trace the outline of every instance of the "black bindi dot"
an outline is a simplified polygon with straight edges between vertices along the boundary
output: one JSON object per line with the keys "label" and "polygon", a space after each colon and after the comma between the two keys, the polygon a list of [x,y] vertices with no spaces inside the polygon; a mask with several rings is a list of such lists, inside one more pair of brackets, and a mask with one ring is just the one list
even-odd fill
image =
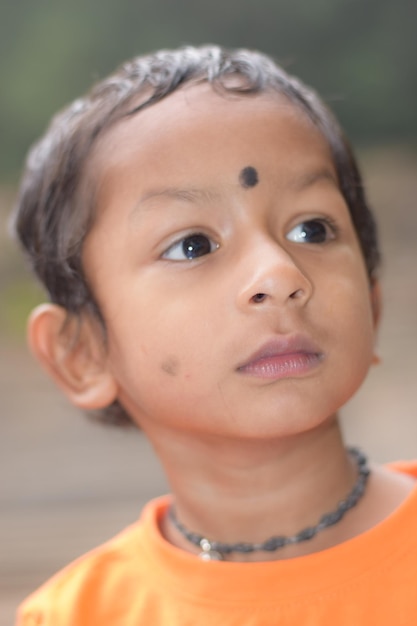
{"label": "black bindi dot", "polygon": [[245,188],[249,188],[253,187],[257,185],[259,181],[258,174],[257,170],[252,166],[248,166],[243,168],[239,175],[239,181],[241,185]]}

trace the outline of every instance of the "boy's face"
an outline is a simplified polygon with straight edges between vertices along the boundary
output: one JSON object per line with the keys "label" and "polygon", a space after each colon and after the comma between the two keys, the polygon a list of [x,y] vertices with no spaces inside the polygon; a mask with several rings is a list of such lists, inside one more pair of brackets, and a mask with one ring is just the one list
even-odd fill
{"label": "boy's face", "polygon": [[318,425],[334,414],[362,383],[373,357],[375,319],[368,278],[349,212],[339,189],[336,174],[327,144],[308,120],[284,99],[274,95],[221,97],[206,84],[178,91],[163,101],[122,122],[108,132],[98,144],[89,169],[97,184],[97,218],[84,247],[85,270],[106,322],[108,338],[108,365],[117,383],[118,398],[132,416],[149,434],[162,427],[237,437],[269,437],[293,434]]}

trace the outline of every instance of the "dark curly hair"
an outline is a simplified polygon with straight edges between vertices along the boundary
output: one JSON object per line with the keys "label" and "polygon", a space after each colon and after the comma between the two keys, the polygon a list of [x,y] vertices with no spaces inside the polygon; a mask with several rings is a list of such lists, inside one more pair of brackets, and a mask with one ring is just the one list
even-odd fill
{"label": "dark curly hair", "polygon": [[[275,92],[285,97],[308,117],[328,142],[337,172],[340,188],[349,209],[360,243],[371,284],[375,278],[379,260],[376,226],[365,196],[360,172],[348,142],[333,115],[313,90],[287,73],[270,58],[258,52],[243,49],[227,50],[217,46],[187,47],[174,50],[165,50],[135,58],[121,66],[116,72],[94,86],[85,97],[77,100],[55,116],[45,134],[29,153],[14,217],[15,230],[35,273],[46,289],[51,301],[64,307],[70,315],[91,314],[100,320],[105,335],[105,324],[82,267],[82,249],[84,240],[94,220],[94,189],[87,189],[83,179],[87,160],[98,137],[124,116],[131,116],[156,103],[187,83],[209,82],[219,94],[235,93],[242,97],[268,92]],[[99,412],[101,421],[122,424],[132,423],[130,418],[121,405],[117,402]]]}

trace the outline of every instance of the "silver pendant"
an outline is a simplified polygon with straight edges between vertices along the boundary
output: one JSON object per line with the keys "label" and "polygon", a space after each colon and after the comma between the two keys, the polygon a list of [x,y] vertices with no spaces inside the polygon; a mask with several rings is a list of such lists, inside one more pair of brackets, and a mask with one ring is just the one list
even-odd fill
{"label": "silver pendant", "polygon": [[200,547],[202,548],[202,552],[198,555],[200,559],[206,561],[215,560],[219,561],[223,560],[223,555],[217,551],[212,549],[210,541],[203,537],[200,542]]}

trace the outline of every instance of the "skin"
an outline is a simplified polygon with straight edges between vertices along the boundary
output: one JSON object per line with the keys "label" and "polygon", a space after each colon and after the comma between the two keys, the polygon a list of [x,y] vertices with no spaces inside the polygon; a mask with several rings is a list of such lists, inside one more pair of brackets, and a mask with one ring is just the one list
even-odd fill
{"label": "skin", "polygon": [[[97,183],[97,216],[84,248],[83,264],[107,326],[107,347],[103,351],[101,334],[91,325],[86,325],[84,357],[68,364],[76,371],[77,393],[65,380],[65,367],[53,374],[76,405],[92,408],[118,398],[150,439],[163,463],[175,497],[178,516],[187,527],[220,541],[262,541],[278,533],[292,534],[315,522],[349,492],[356,479],[355,468],[345,451],[336,413],[362,384],[372,363],[379,306],[378,287],[371,288],[349,212],[341,193],[328,147],[314,126],[289,104],[276,96],[221,97],[205,85],[187,88],[115,126],[98,142],[87,175]],[[334,545],[372,526],[392,511],[412,489],[412,482],[377,468],[361,503],[338,525],[309,542],[267,555],[252,554],[247,559],[289,558]],[[296,336],[314,346],[314,355],[280,356],[277,361],[254,369],[242,368],[264,344]],[[193,550],[164,519],[161,528],[168,540],[187,550]],[[249,188],[238,179],[249,162],[259,175],[259,183]],[[35,353],[49,314],[41,321],[33,319],[32,341]],[[306,224],[319,233],[318,241],[305,241]],[[191,251],[204,251],[191,260],[184,255],[184,237]],[[78,383],[88,378],[98,385]]]}

